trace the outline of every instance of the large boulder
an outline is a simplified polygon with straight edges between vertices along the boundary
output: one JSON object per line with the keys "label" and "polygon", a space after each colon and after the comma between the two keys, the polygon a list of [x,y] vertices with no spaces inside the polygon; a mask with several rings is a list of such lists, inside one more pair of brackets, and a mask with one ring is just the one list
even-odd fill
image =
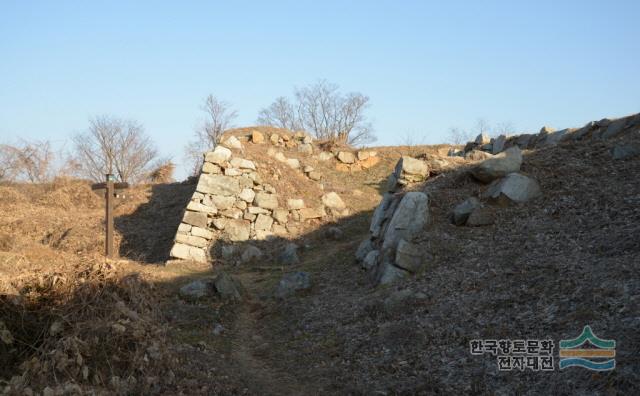
{"label": "large boulder", "polygon": [[499,137],[494,140],[492,148],[492,154],[497,154],[503,151],[504,149],[505,144],[507,140],[507,136],[505,135],[500,135]]}
{"label": "large boulder", "polygon": [[500,201],[504,201],[505,198],[511,201],[519,203],[527,202],[540,196],[541,194],[541,189],[537,181],[527,176],[517,173],[511,173],[502,179],[494,181],[483,194],[483,197]]}
{"label": "large boulder", "polygon": [[356,256],[356,260],[361,261],[363,261],[365,258],[369,253],[370,252],[375,249],[375,248],[371,239],[367,238],[360,243],[357,249],[355,256]]}
{"label": "large boulder", "polygon": [[499,178],[503,177],[511,173],[519,171],[522,163],[522,155],[521,150],[517,147],[511,147],[503,152],[485,160],[470,170],[473,177],[480,181],[487,183]]}
{"label": "large boulder", "polygon": [[634,157],[640,155],[640,148],[630,144],[618,144],[612,148],[611,152],[613,160],[623,160]]}
{"label": "large boulder", "polygon": [[421,231],[428,220],[429,216],[428,197],[425,193],[419,192],[407,192],[398,205],[384,233],[383,238],[384,241],[382,246],[383,250],[395,248],[401,239],[410,240]]}
{"label": "large boulder", "polygon": [[334,209],[340,211],[346,209],[346,205],[339,195],[334,192],[327,193],[322,196],[322,201],[325,206],[331,209]]}
{"label": "large boulder", "polygon": [[298,272],[288,273],[284,275],[279,282],[277,288],[275,292],[275,297],[281,299],[294,295],[297,291],[306,290],[311,288],[311,280],[309,274],[306,272]]}
{"label": "large boulder", "polygon": [[424,249],[422,249],[417,244],[408,242],[402,238],[398,244],[396,251],[394,264],[404,270],[414,273],[420,272],[424,266],[426,259]]}
{"label": "large boulder", "polygon": [[618,136],[624,130],[627,123],[629,119],[625,117],[613,121],[608,125],[606,129],[602,134],[601,139],[607,139],[612,138]]}
{"label": "large boulder", "polygon": [[380,203],[373,212],[371,224],[369,230],[373,237],[378,237],[381,231],[383,222],[385,218],[385,214],[391,203],[393,195],[389,193],[385,193]]}
{"label": "large boulder", "polygon": [[241,190],[240,185],[236,177],[214,174],[201,174],[195,191],[197,191],[202,193],[225,196],[231,196],[239,194]]}
{"label": "large boulder", "polygon": [[477,208],[481,206],[481,202],[475,197],[471,197],[456,206],[453,210],[451,214],[451,218],[452,222],[456,225],[464,225],[472,212]]}

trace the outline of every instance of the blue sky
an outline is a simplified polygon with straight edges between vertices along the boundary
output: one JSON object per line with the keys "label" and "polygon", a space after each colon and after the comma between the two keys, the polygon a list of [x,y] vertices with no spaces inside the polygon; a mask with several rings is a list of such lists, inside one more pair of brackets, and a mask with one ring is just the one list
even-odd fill
{"label": "blue sky", "polygon": [[86,129],[88,117],[107,113],[141,121],[164,154],[181,163],[183,147],[201,118],[200,103],[209,92],[232,103],[239,113],[238,126],[254,124],[258,111],[278,96],[291,94],[293,88],[324,79],[337,84],[345,91],[359,91],[371,97],[369,112],[381,145],[399,144],[407,134],[427,143],[442,143],[450,126],[472,129],[479,116],[492,123],[511,122],[518,131],[538,131],[543,124],[560,128],[581,125],[591,120],[640,112],[640,1],[541,1],[529,2],[503,1],[434,2],[386,1],[248,1],[240,2],[10,1],[0,1],[0,142],[10,142],[18,137],[51,140],[62,148],[73,133]]}

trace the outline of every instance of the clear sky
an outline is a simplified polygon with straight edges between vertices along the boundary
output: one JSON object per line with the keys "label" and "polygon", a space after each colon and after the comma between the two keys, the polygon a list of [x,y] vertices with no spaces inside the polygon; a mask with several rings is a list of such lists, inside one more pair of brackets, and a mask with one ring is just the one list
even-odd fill
{"label": "clear sky", "polygon": [[61,148],[73,133],[84,130],[91,115],[108,114],[137,119],[156,141],[162,153],[181,163],[183,148],[202,116],[198,106],[209,92],[232,103],[238,111],[237,127],[254,124],[258,111],[278,96],[291,94],[293,88],[326,79],[347,91],[359,91],[370,96],[369,114],[379,138],[377,144],[399,144],[408,133],[427,143],[442,143],[450,126],[472,129],[479,116],[493,123],[510,122],[520,131],[537,132],[543,124],[558,128],[579,126],[591,120],[640,112],[640,1],[373,1],[170,1],[0,1],[0,142],[10,142],[17,137],[52,140]]}

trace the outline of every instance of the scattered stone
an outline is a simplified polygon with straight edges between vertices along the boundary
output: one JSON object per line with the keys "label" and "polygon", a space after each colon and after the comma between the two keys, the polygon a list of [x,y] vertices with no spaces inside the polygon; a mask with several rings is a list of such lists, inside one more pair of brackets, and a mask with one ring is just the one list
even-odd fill
{"label": "scattered stone", "polygon": [[503,151],[507,139],[507,135],[500,135],[493,143],[492,150],[492,154],[497,154]]}
{"label": "scattered stone", "polygon": [[243,220],[237,219],[229,219],[225,225],[224,230],[228,237],[232,241],[245,241],[249,239],[250,233],[250,223]]}
{"label": "scattered stone", "polygon": [[236,168],[243,169],[247,169],[256,170],[256,168],[254,162],[246,159],[240,158],[232,158],[230,162],[231,166]]}
{"label": "scattered stone", "polygon": [[281,279],[279,283],[275,292],[275,297],[281,299],[294,295],[297,291],[311,289],[311,284],[310,277],[308,273],[299,271],[301,272],[286,273]]}
{"label": "scattered stone", "polygon": [[342,240],[344,237],[344,233],[340,228],[336,227],[330,227],[326,230],[325,235],[326,237],[337,241]]}
{"label": "scattered stone", "polygon": [[227,161],[231,157],[232,153],[228,148],[219,145],[211,152],[206,153],[205,157],[205,161],[214,164],[221,165]]}
{"label": "scattered stone", "polygon": [[454,224],[459,226],[465,224],[468,218],[473,211],[481,206],[481,202],[475,197],[471,197],[456,206],[453,210],[451,214],[451,219]]}
{"label": "scattered stone", "polygon": [[331,159],[334,158],[334,154],[330,152],[322,152],[318,155],[318,159],[321,161],[326,161]]}
{"label": "scattered stone", "polygon": [[383,250],[395,248],[401,239],[410,240],[419,233],[427,222],[429,217],[428,197],[425,193],[419,192],[407,192],[397,206],[383,236],[384,241],[382,246]]}
{"label": "scattered stone", "polygon": [[493,211],[487,208],[483,207],[478,207],[470,214],[465,224],[472,227],[483,226],[494,224],[495,220]]}
{"label": "scattered stone", "polygon": [[464,158],[467,160],[476,161],[488,159],[493,157],[493,155],[484,151],[478,150],[472,150],[464,154]]}
{"label": "scattered stone", "polygon": [[241,283],[236,279],[229,275],[225,272],[221,272],[215,279],[213,283],[215,289],[217,293],[222,299],[238,301],[241,300],[244,293],[244,289]]}
{"label": "scattered stone", "polygon": [[325,213],[324,207],[318,207],[316,208],[305,208],[299,209],[299,213],[302,219],[304,220],[318,218],[322,218],[322,217],[326,216],[326,211]]}
{"label": "scattered stone", "polygon": [[263,257],[263,253],[260,249],[255,246],[251,245],[248,245],[244,250],[241,255],[241,262],[244,263],[248,263],[254,261]]}
{"label": "scattered stone", "polygon": [[255,195],[254,204],[261,208],[268,209],[275,209],[279,206],[278,202],[277,195],[264,192],[260,192]]}
{"label": "scattered stone", "polygon": [[388,285],[396,282],[409,276],[410,274],[409,272],[397,267],[388,261],[383,261],[379,268],[379,272],[377,280],[377,283],[381,285]]}
{"label": "scattered stone", "polygon": [[369,270],[374,269],[378,261],[379,255],[379,251],[377,250],[370,250],[372,251],[368,252],[362,261],[362,268],[363,268],[368,271]]}
{"label": "scattered stone", "polygon": [[220,144],[227,147],[231,149],[236,149],[240,150],[242,149],[242,145],[240,141],[234,136],[230,136]]}
{"label": "scattered stone", "polygon": [[297,253],[298,247],[295,243],[288,243],[277,259],[277,264],[287,266],[298,264],[299,260]]}
{"label": "scattered stone", "polygon": [[486,160],[471,169],[471,174],[480,181],[485,182],[489,182],[507,175],[514,172],[518,172],[522,163],[522,155],[521,150],[517,147],[512,147]]}
{"label": "scattered stone", "polygon": [[277,152],[274,156],[275,159],[280,162],[286,162],[287,160],[286,156],[281,152]]}
{"label": "scattered stone", "polygon": [[288,158],[290,159],[286,159],[285,163],[290,167],[293,169],[297,169],[300,167],[300,163],[298,159],[292,158]]}
{"label": "scattered stone", "polygon": [[356,158],[352,152],[344,151],[339,151],[337,155],[338,160],[344,163],[348,164],[352,164],[356,162]]}
{"label": "scattered stone", "polygon": [[494,181],[483,195],[483,197],[495,200],[504,201],[503,197],[515,202],[520,203],[527,202],[541,195],[541,191],[538,182],[531,178],[519,173],[511,173],[502,179]]}
{"label": "scattered stone", "polygon": [[251,140],[253,143],[258,144],[262,144],[264,141],[264,136],[261,132],[257,131],[252,131]]}
{"label": "scattered stone", "polygon": [[395,261],[394,264],[399,267],[412,273],[417,273],[423,268],[425,261],[425,254],[417,244],[411,243],[403,239],[401,239],[398,244],[396,251]]}
{"label": "scattered stone", "polygon": [[631,158],[636,156],[640,154],[640,148],[630,144],[618,144],[612,148],[611,152],[613,160],[623,160]]}
{"label": "scattered stone", "polygon": [[334,210],[341,211],[346,209],[346,205],[337,193],[333,192],[330,192],[322,196],[322,201],[325,206],[331,209],[336,209]]}
{"label": "scattered stone", "polygon": [[305,165],[307,166],[304,166],[303,171],[305,173],[313,172],[314,170],[315,169],[311,166],[309,165]]}
{"label": "scattered stone", "polygon": [[374,246],[372,240],[368,238],[367,238],[360,243],[356,252],[356,259],[359,261],[363,261],[368,254],[373,250],[374,250]]}
{"label": "scattered stone", "polygon": [[299,209],[303,209],[305,206],[303,199],[288,199],[287,201],[287,205],[289,209],[294,210]]}
{"label": "scattered stone", "polygon": [[211,295],[214,290],[214,286],[212,280],[195,280],[183,286],[179,290],[179,295],[184,298],[191,299],[197,299],[206,297]]}
{"label": "scattered stone", "polygon": [[310,179],[315,181],[319,181],[321,180],[323,175],[320,172],[312,171],[307,174],[307,175]]}
{"label": "scattered stone", "polygon": [[313,153],[313,148],[312,144],[302,144],[298,146],[298,152],[308,155],[312,155]]}

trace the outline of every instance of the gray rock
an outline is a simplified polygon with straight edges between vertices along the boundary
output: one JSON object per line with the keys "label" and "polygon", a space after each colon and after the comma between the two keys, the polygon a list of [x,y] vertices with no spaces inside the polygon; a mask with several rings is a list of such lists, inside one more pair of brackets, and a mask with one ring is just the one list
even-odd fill
{"label": "gray rock", "polygon": [[611,152],[613,160],[623,160],[634,157],[640,154],[640,148],[630,144],[618,144],[612,148]]}
{"label": "gray rock", "polygon": [[277,288],[275,292],[275,297],[281,299],[294,295],[297,292],[303,290],[307,290],[311,288],[311,282],[309,274],[306,272],[295,272],[291,273],[284,274],[279,282]]}
{"label": "gray rock", "polygon": [[288,243],[277,259],[277,264],[287,266],[298,264],[299,262],[298,253],[297,255],[298,246],[294,243]]}
{"label": "gray rock", "polygon": [[502,179],[494,181],[483,194],[483,197],[498,200],[505,198],[518,203],[522,203],[527,202],[540,196],[541,194],[541,190],[538,182],[531,178],[519,173],[511,173]]}
{"label": "gray rock", "polygon": [[183,222],[190,225],[203,228],[207,228],[207,214],[205,213],[189,211],[185,211],[183,219]]}
{"label": "gray rock", "polygon": [[343,239],[344,237],[344,233],[340,228],[336,227],[330,227],[326,230],[325,234],[327,238],[338,241]]}
{"label": "gray rock", "polygon": [[481,206],[481,202],[475,197],[471,197],[456,206],[453,210],[451,214],[451,219],[454,224],[459,226],[465,224],[468,218],[473,211],[477,208]]}
{"label": "gray rock", "polygon": [[543,135],[549,134],[555,131],[555,128],[550,127],[546,126],[543,126],[538,134]]}
{"label": "gray rock", "polygon": [[484,151],[478,150],[472,150],[466,153],[465,152],[464,158],[471,161],[476,161],[488,159],[493,157],[493,155]]}
{"label": "gray rock", "polygon": [[367,254],[362,262],[362,267],[366,270],[370,270],[376,267],[380,253],[378,250],[371,250],[371,251],[367,253]]}
{"label": "gray rock", "polygon": [[244,294],[244,289],[241,283],[223,271],[214,279],[214,287],[218,295],[222,298],[226,300],[232,300],[237,301],[241,300]]}
{"label": "gray rock", "polygon": [[532,139],[535,136],[532,134],[524,134],[520,135],[516,138],[515,143],[519,148],[524,149],[528,148]]}
{"label": "gray rock", "polygon": [[606,130],[604,132],[601,137],[603,139],[609,139],[617,136],[622,133],[627,123],[628,118],[626,117],[615,120],[608,125]]}
{"label": "gray rock", "polygon": [[402,156],[396,166],[396,176],[401,176],[406,173],[406,174],[420,176],[423,178],[427,177],[429,173],[429,169],[428,164],[424,161],[407,156]]}
{"label": "gray rock", "polygon": [[196,299],[206,297],[211,295],[214,291],[214,286],[212,280],[208,279],[209,280],[196,280],[189,283],[183,286],[179,290],[179,295],[184,298],[191,299]]}
{"label": "gray rock", "polygon": [[214,174],[201,174],[196,189],[196,191],[209,194],[225,196],[231,196],[239,194],[241,190],[238,180],[236,178],[229,176]]}
{"label": "gray rock", "polygon": [[487,208],[482,207],[478,207],[471,213],[466,221],[466,225],[471,227],[480,226],[484,226],[494,224],[495,220],[493,212]]}
{"label": "gray rock", "polygon": [[205,156],[205,161],[214,164],[220,165],[224,163],[231,157],[232,153],[228,148],[218,145],[212,152],[208,152]]}
{"label": "gray rock", "polygon": [[497,154],[503,151],[507,139],[507,135],[502,135],[498,136],[493,143],[492,150],[492,154]]}
{"label": "gray rock", "polygon": [[471,169],[471,174],[478,180],[486,183],[505,176],[508,174],[519,171],[522,163],[522,155],[521,150],[517,147],[512,147],[482,162]]}
{"label": "gray rock", "polygon": [[388,193],[385,193],[380,203],[373,212],[371,224],[369,230],[373,237],[378,237],[381,231],[383,222],[385,218],[385,212],[389,207],[392,200],[392,194]]}
{"label": "gray rock", "polygon": [[248,263],[262,258],[263,256],[263,252],[257,247],[252,245],[248,245],[244,250],[241,255],[241,262],[244,263]]}
{"label": "gray rock", "polygon": [[377,283],[381,285],[388,285],[410,276],[410,273],[402,269],[397,267],[389,262],[385,260],[380,265],[378,274]]}
{"label": "gray rock", "polygon": [[258,192],[254,199],[254,204],[261,208],[270,209],[275,209],[279,206],[278,202],[277,195],[264,192]]}
{"label": "gray rock", "polygon": [[384,233],[383,250],[395,248],[401,239],[410,240],[422,230],[429,217],[429,203],[428,196],[421,192],[407,192],[398,205]]}
{"label": "gray rock", "polygon": [[225,225],[224,230],[226,234],[231,241],[245,241],[249,239],[250,233],[250,226],[249,222],[243,220],[237,219],[229,219]]}
{"label": "gray rock", "polygon": [[399,267],[412,273],[416,273],[422,270],[426,261],[425,252],[416,244],[408,242],[403,239],[397,245],[395,260],[394,264]]}
{"label": "gray rock", "polygon": [[369,238],[364,240],[359,244],[355,256],[356,256],[356,260],[360,262],[364,260],[365,258],[374,248],[373,242]]}
{"label": "gray rock", "polygon": [[352,152],[344,151],[340,151],[337,155],[338,160],[342,162],[347,164],[351,164],[356,162],[356,158],[354,154]]}
{"label": "gray rock", "polygon": [[595,122],[591,121],[581,128],[575,131],[572,135],[573,140],[582,140],[588,133],[592,131],[597,127]]}
{"label": "gray rock", "polygon": [[344,202],[338,194],[334,192],[329,192],[329,193],[322,195],[322,201],[325,206],[331,209],[334,209],[340,211],[344,210],[346,208],[346,204]]}
{"label": "gray rock", "polygon": [[543,139],[538,142],[538,146],[555,146],[570,132],[570,128],[557,131],[551,132],[545,135]]}

